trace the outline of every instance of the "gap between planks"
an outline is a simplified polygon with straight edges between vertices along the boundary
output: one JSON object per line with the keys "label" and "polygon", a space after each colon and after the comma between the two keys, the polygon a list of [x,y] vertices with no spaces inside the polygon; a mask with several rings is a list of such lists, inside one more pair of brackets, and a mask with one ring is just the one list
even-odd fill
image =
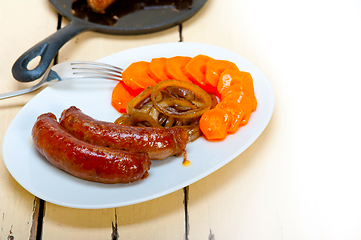
{"label": "gap between planks", "polygon": [[[35,196],[34,202],[32,222],[32,227],[31,227],[29,240],[42,240],[43,225],[43,221],[45,213],[45,201]],[[189,193],[189,185],[183,188],[184,197],[183,204],[184,202],[185,225],[185,240],[189,240],[189,228],[190,230],[189,221],[188,207]],[[115,208],[115,222],[112,222],[112,227],[111,240],[118,240],[119,236],[117,218],[117,213]],[[179,24],[179,42],[183,42],[182,28],[182,24]],[[58,15],[57,30],[61,29],[62,17],[59,13]],[[55,55],[54,61],[54,65],[58,63],[58,54]]]}
{"label": "gap between planks", "polygon": [[[30,231],[30,235],[29,240],[40,240],[42,239],[43,225],[43,221],[45,213],[45,201],[37,197],[35,197],[33,205],[33,209],[32,224]],[[60,30],[62,21],[62,16],[58,13],[58,19],[57,23],[56,30]],[[58,63],[58,53],[57,53],[54,58],[54,62],[53,60],[54,65]]]}

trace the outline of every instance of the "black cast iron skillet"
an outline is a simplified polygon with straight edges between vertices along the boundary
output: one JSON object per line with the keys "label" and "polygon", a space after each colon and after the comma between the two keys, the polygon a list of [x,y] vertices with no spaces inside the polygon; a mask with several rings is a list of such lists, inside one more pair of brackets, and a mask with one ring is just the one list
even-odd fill
{"label": "black cast iron skillet", "polygon": [[[21,82],[31,82],[41,77],[45,72],[58,51],[65,43],[80,33],[86,31],[94,31],[108,34],[125,35],[136,35],[150,33],[160,31],[180,24],[191,17],[204,5],[207,0],[183,0],[181,5],[156,6],[155,4],[160,1],[168,2],[174,2],[169,0],[141,0],[119,0],[108,9],[106,14],[101,16],[85,10],[82,6],[75,6],[78,4],[85,3],[86,0],[77,0],[75,3],[74,0],[48,0],[61,15],[70,20],[70,23],[34,46],[22,55],[13,65],[12,72],[15,79]],[[33,69],[29,70],[27,67],[29,62],[40,55],[40,60],[37,66]],[[73,10],[77,8],[83,10]],[[102,25],[105,23],[110,25]]]}

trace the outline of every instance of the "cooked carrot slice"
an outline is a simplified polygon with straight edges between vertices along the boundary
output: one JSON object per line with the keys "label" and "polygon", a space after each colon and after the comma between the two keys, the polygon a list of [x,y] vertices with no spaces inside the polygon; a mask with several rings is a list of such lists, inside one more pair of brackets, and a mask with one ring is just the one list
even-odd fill
{"label": "cooked carrot slice", "polygon": [[164,57],[160,57],[162,58],[153,58],[150,63],[150,71],[149,73],[152,78],[157,82],[158,82],[169,79],[166,74],[165,72],[166,64],[167,59]]}
{"label": "cooked carrot slice", "polygon": [[136,96],[139,95],[142,90],[134,90],[127,86],[124,82],[120,81],[114,88],[112,94],[111,100],[111,104],[117,111],[121,113],[125,113],[126,111],[127,103],[131,100]]}
{"label": "cooked carrot slice", "polygon": [[208,88],[212,86],[206,86],[208,85],[206,81],[205,80],[206,69],[207,63],[208,61],[214,59],[210,57],[205,55],[200,54],[192,58],[184,68],[183,71],[184,73],[193,83],[198,85],[207,91],[207,87]]}
{"label": "cooked carrot slice", "polygon": [[229,124],[227,130],[228,133],[235,133],[241,125],[242,119],[243,119],[245,114],[240,105],[237,101],[221,101],[216,107],[215,109],[221,109],[225,111],[229,114]]}
{"label": "cooked carrot slice", "polygon": [[140,62],[135,62],[130,65],[124,70],[122,74],[122,78],[125,84],[131,88],[135,90],[140,89],[144,89],[150,86],[154,86],[157,82],[154,80],[152,78],[149,74],[149,67],[150,63],[145,61],[138,61]]}
{"label": "cooked carrot slice", "polygon": [[169,58],[168,58],[166,62],[166,67],[165,72],[169,79],[181,80],[184,81],[191,82],[188,78],[184,73],[183,70],[184,68],[191,59],[191,57],[181,56],[177,56]]}
{"label": "cooked carrot slice", "polygon": [[233,133],[237,131],[239,127],[246,125],[248,123],[250,116],[252,112],[252,101],[247,96],[240,94],[233,94],[228,96],[219,103],[216,107],[225,110],[230,116],[230,122],[228,130],[229,133]]}
{"label": "cooked carrot slice", "polygon": [[214,93],[216,93],[216,89],[218,85],[219,79],[222,72],[228,69],[231,70],[239,70],[237,66],[232,62],[225,60],[218,60],[214,59],[207,62],[206,75],[206,80],[213,88]]}
{"label": "cooked carrot slice", "polygon": [[250,98],[250,99],[252,102],[252,111],[255,111],[257,107],[257,100],[254,93],[253,88],[252,89],[248,87],[244,87],[244,85],[240,84],[236,84],[228,87],[223,90],[220,97],[221,100],[226,98],[229,95],[236,93],[240,94],[245,95]]}
{"label": "cooked carrot slice", "polygon": [[221,73],[218,84],[217,89],[220,94],[223,90],[231,85],[240,84],[245,88],[249,88],[249,91],[254,91],[252,75],[249,72],[234,70],[227,69]]}
{"label": "cooked carrot slice", "polygon": [[226,139],[229,122],[229,115],[225,110],[218,108],[219,109],[215,108],[204,113],[201,118],[199,124],[199,126],[206,139],[211,140],[221,140]]}

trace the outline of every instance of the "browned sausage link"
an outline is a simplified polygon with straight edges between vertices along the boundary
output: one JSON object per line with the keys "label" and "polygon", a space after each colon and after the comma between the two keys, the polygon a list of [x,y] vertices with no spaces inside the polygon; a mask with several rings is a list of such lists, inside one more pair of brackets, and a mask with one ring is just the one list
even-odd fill
{"label": "browned sausage link", "polygon": [[70,134],[58,123],[54,114],[50,113],[46,113],[39,116],[32,130],[32,135],[35,147],[51,164],[77,177],[91,181],[105,183],[126,183],[135,181],[146,177],[151,164],[150,160],[147,154],[143,153],[136,153],[96,146],[78,139]]}
{"label": "browned sausage link", "polygon": [[116,1],[117,0],[87,0],[87,2],[90,7],[94,12],[99,13],[105,13],[105,11],[112,3]]}
{"label": "browned sausage link", "polygon": [[99,121],[92,118],[86,115],[76,107],[71,107],[68,109],[64,110],[61,116],[60,123],[65,129],[76,137],[80,139],[96,145],[136,152],[145,152],[149,154],[150,159],[155,160],[159,160],[164,159],[170,156],[183,154],[188,141],[187,131],[179,127],[167,128],[139,127],[126,126],[109,122]]}

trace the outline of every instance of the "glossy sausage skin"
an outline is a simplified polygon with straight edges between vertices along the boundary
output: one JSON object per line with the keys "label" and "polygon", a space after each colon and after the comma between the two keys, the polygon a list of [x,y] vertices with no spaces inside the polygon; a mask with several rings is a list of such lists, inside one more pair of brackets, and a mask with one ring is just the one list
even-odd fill
{"label": "glossy sausage skin", "polygon": [[186,130],[177,127],[169,128],[138,127],[128,126],[96,120],[84,114],[82,111],[75,107],[71,107],[63,111],[60,120],[60,124],[69,132],[77,138],[96,145],[136,152],[143,152],[148,153],[151,160],[160,160],[175,155],[181,155],[185,150],[188,140],[188,135]]}
{"label": "glossy sausage skin", "polygon": [[36,149],[52,164],[56,167],[61,169],[77,177],[91,181],[105,183],[126,183],[135,181],[146,177],[151,164],[150,160],[147,154],[143,153],[136,153],[96,146],[78,139],[70,134],[58,123],[54,114],[50,113],[46,113],[39,116],[33,127],[32,132],[33,141]]}
{"label": "glossy sausage skin", "polygon": [[114,2],[117,0],[87,0],[87,2],[90,7],[94,12],[99,13],[104,13],[106,9],[107,8]]}

